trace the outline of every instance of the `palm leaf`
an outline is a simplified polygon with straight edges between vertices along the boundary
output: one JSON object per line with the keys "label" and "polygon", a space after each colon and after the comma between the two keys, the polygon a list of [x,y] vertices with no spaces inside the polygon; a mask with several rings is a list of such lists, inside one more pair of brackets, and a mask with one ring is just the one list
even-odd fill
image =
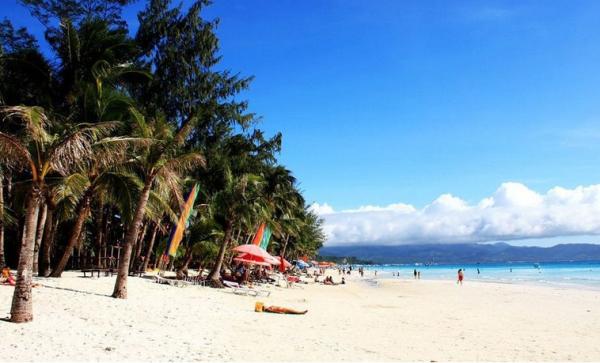
{"label": "palm leaf", "polygon": [[36,172],[35,165],[27,148],[22,145],[16,137],[0,132],[0,164],[10,166],[17,169],[20,169],[26,166],[30,166],[32,169],[32,173]]}
{"label": "palm leaf", "polygon": [[9,118],[16,118],[23,122],[27,131],[29,136],[35,141],[41,144],[44,144],[51,141],[51,137],[46,131],[49,121],[43,108],[36,106],[7,106],[0,109],[1,113],[5,114],[4,119]]}
{"label": "palm leaf", "polygon": [[105,122],[97,124],[81,127],[64,138],[53,146],[48,156],[46,167],[42,172],[46,173],[51,169],[63,175],[67,175],[75,164],[85,161],[93,157],[93,153],[92,144],[101,137],[107,134],[118,126],[119,122]]}

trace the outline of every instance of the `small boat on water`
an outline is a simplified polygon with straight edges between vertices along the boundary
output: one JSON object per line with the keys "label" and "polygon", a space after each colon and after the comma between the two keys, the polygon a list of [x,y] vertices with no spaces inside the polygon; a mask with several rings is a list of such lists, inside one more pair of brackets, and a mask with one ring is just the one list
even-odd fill
{"label": "small boat on water", "polygon": [[534,268],[539,269],[540,269],[540,264],[538,263],[534,263],[533,266]]}

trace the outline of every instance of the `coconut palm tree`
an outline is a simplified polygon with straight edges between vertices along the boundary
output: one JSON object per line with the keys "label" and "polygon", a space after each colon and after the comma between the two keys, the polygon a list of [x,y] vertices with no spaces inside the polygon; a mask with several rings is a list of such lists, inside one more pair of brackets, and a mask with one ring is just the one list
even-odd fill
{"label": "coconut palm tree", "polygon": [[75,166],[93,157],[92,144],[113,130],[117,126],[113,123],[100,123],[93,125],[79,125],[58,133],[53,133],[55,126],[55,121],[48,118],[50,114],[40,107],[11,106],[0,109],[3,116],[3,120],[17,123],[21,126],[18,134],[12,135],[0,131],[0,163],[13,168],[25,171],[30,177],[29,186],[26,197],[25,208],[25,224],[17,272],[17,279],[11,307],[11,322],[26,322],[33,319],[31,292],[33,254],[38,215],[39,204],[46,187],[46,178],[51,174],[69,175]]}
{"label": "coconut palm tree", "polygon": [[259,203],[259,195],[260,185],[262,181],[260,176],[248,173],[239,175],[235,175],[227,165],[224,165],[223,176],[223,187],[211,197],[214,208],[216,219],[222,226],[223,233],[223,237],[215,263],[207,278],[211,281],[212,286],[221,287],[222,285],[220,281],[221,273],[221,269],[226,252],[228,249],[233,236],[233,229],[240,216],[246,214],[248,209],[252,209],[257,207]]}
{"label": "coconut palm tree", "polygon": [[191,117],[177,130],[162,117],[158,116],[147,123],[144,117],[139,112],[134,112],[136,124],[134,130],[134,135],[152,141],[129,161],[130,166],[138,172],[143,184],[137,200],[134,213],[125,235],[123,255],[119,262],[117,278],[112,296],[116,298],[127,298],[127,278],[129,271],[130,261],[133,247],[137,239],[151,193],[153,188],[167,189],[176,194],[179,201],[184,202],[180,192],[181,184],[181,176],[187,172],[204,165],[204,159],[201,154],[193,150],[188,150],[184,148],[185,141],[192,129],[195,119]]}
{"label": "coconut palm tree", "polygon": [[[117,194],[121,195],[136,189],[139,183],[137,178],[126,170],[118,165],[128,157],[127,151],[130,146],[140,145],[148,141],[142,138],[122,136],[103,139],[94,145],[95,158],[86,163],[81,163],[77,171],[65,178],[62,190],[70,192],[78,197],[74,223],[67,245],[59,262],[52,272],[51,277],[60,277],[80,236],[84,223],[90,212],[93,199],[97,193]],[[118,65],[114,66],[103,60],[94,64],[91,72],[93,76],[94,82],[88,84],[84,93],[83,111],[81,115],[91,122],[121,121],[136,112],[133,108],[133,100],[115,88],[117,81],[130,74],[146,74],[129,66]],[[116,202],[120,204],[121,209],[128,208],[121,204],[131,198],[117,198]]]}

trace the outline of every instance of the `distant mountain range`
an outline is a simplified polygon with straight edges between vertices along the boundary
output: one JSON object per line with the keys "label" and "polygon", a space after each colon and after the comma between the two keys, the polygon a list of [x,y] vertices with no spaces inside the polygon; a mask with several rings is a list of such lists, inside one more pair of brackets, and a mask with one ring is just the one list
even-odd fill
{"label": "distant mountain range", "polygon": [[340,246],[322,247],[319,252],[319,256],[352,257],[381,264],[406,263],[479,263],[508,262],[548,262],[571,261],[600,261],[600,245],[592,244],[561,244],[551,247],[532,247],[514,246],[504,243],[496,243],[494,244],[443,244],[384,246],[370,245]]}

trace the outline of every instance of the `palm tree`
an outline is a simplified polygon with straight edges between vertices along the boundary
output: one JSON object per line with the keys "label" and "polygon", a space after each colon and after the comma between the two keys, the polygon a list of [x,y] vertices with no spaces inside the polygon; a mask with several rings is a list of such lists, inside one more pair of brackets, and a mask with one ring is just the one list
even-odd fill
{"label": "palm tree", "polygon": [[[102,140],[93,146],[96,157],[88,163],[82,163],[77,171],[63,180],[65,184],[63,190],[67,190],[78,196],[78,201],[75,213],[75,221],[65,250],[58,264],[52,273],[50,277],[60,277],[80,236],[85,221],[90,213],[92,200],[97,193],[120,194],[127,193],[137,187],[135,177],[119,166],[128,156],[126,152],[129,146],[135,144],[140,145],[146,142],[146,139],[129,137],[111,137]],[[134,101],[116,89],[116,82],[123,77],[132,74],[146,74],[128,66],[112,66],[107,62],[102,60],[95,63],[92,68],[94,82],[87,85],[84,95],[83,116],[91,122],[100,122],[121,120],[136,112],[131,106]],[[117,198],[116,202],[121,204],[130,198]]]}
{"label": "palm tree", "polygon": [[223,232],[223,236],[219,251],[214,265],[207,278],[210,280],[212,285],[216,287],[223,287],[220,281],[221,273],[221,269],[225,255],[233,236],[233,229],[240,216],[245,214],[248,209],[255,208],[258,204],[261,178],[256,175],[248,173],[240,175],[234,175],[228,166],[224,164],[223,177],[223,188],[214,194],[212,198],[212,202],[215,210],[216,218],[222,226]]}
{"label": "palm tree", "polygon": [[59,262],[50,275],[52,277],[60,277],[67,263],[74,248],[77,244],[81,235],[84,223],[90,213],[92,200],[97,193],[107,193],[121,196],[121,198],[115,198],[121,205],[121,209],[127,208],[123,203],[130,199],[129,197],[124,197],[123,193],[129,193],[139,187],[138,181],[136,177],[116,167],[105,169],[96,161],[101,160],[116,160],[113,155],[117,156],[115,152],[108,152],[102,156],[96,157],[89,167],[70,175],[66,178],[64,188],[70,190],[67,192],[77,196],[78,201],[74,214],[75,218],[73,226],[69,236],[66,248]]}
{"label": "palm tree", "polygon": [[1,108],[5,120],[19,122],[21,126],[21,137],[0,132],[0,162],[12,168],[23,169],[29,174],[31,178],[26,198],[24,236],[20,251],[20,256],[17,271],[17,279],[12,301],[11,322],[26,322],[33,319],[31,290],[33,259],[33,253],[39,205],[46,186],[46,177],[52,173],[67,175],[78,164],[93,157],[92,144],[115,127],[114,123],[102,123],[94,125],[80,125],[62,134],[55,134],[51,132],[54,126],[47,114],[41,107],[14,106]]}
{"label": "palm tree", "polygon": [[170,189],[182,202],[181,191],[181,175],[198,167],[204,165],[204,159],[201,154],[195,151],[188,151],[183,147],[186,139],[191,131],[195,119],[189,119],[177,130],[161,117],[155,117],[150,123],[146,123],[144,117],[135,111],[136,126],[133,132],[139,137],[151,140],[150,144],[130,161],[131,166],[136,168],[143,182],[137,201],[134,213],[125,235],[123,255],[119,262],[117,278],[112,296],[116,298],[127,298],[127,278],[129,271],[130,261],[133,247],[137,239],[151,193],[153,187]]}

